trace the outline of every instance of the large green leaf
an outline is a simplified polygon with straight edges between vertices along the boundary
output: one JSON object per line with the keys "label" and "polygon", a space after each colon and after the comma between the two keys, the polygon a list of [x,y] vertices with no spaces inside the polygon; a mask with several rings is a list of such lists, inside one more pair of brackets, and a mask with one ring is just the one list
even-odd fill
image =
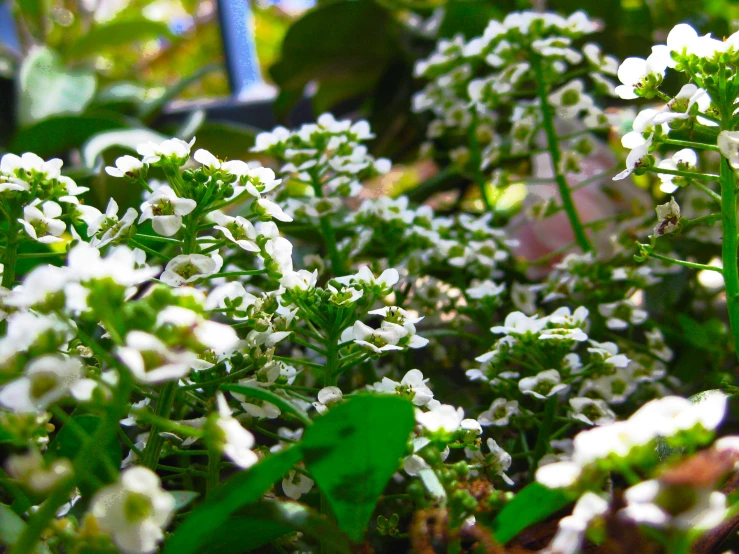
{"label": "large green leaf", "polygon": [[210,551],[208,540],[209,536],[221,529],[238,510],[256,501],[302,457],[300,448],[294,447],[282,451],[265,459],[246,471],[239,473],[227,481],[220,487],[200,506],[188,516],[165,546],[163,554],[191,554]]}
{"label": "large green leaf", "polygon": [[65,51],[65,57],[70,58],[88,57],[118,46],[160,37],[170,38],[174,37],[165,23],[154,21],[142,17],[136,19],[115,21],[95,26],[69,46]]}
{"label": "large green leaf", "polygon": [[[61,458],[74,459],[84,442],[89,436],[94,434],[100,422],[100,417],[90,414],[85,414],[72,417],[70,422],[65,424],[50,444],[45,455],[51,458]],[[94,491],[97,480],[107,483],[114,480],[122,458],[122,449],[117,437],[113,437],[106,445],[100,446],[97,450],[97,455],[108,457],[108,464],[103,460],[94,469],[91,476],[85,475],[80,476],[79,485],[80,491],[84,494],[89,494]]]}
{"label": "large green leaf", "polygon": [[[0,552],[5,552],[1,545],[8,546],[13,546],[26,526],[26,523],[7,505],[0,503]],[[49,549],[43,544],[39,544],[35,550],[36,554],[50,554]]]}
{"label": "large green leaf", "polygon": [[82,112],[94,95],[96,86],[96,76],[91,70],[81,69],[72,70],[65,68],[58,54],[46,47],[35,47],[22,63],[19,78],[19,121],[22,126],[28,125],[54,115],[77,113]]}
{"label": "large green leaf", "polygon": [[399,397],[362,395],[350,398],[346,403],[332,409],[324,416],[317,419],[312,427],[306,429],[302,443],[306,465],[311,475],[331,506],[339,526],[354,540],[361,540],[378,499],[406,451],[408,438],[415,424],[414,411],[411,403]]}
{"label": "large green leaf", "polygon": [[523,530],[535,523],[540,522],[572,502],[573,498],[562,490],[550,489],[538,483],[532,483],[521,490],[510,503],[506,505],[493,522],[493,532],[497,541],[504,544],[512,539]]}
{"label": "large green leaf", "polygon": [[[371,0],[360,0],[352,2],[337,2],[324,5],[308,12],[291,26],[282,44],[281,57],[270,69],[271,77],[280,88],[282,100],[298,98],[306,84],[316,79],[322,86],[324,80],[339,83],[341,79],[354,80],[362,79],[369,75],[379,75],[401,51],[397,24],[390,14]],[[369,79],[357,86],[352,94],[366,90],[373,85],[376,79]]]}
{"label": "large green leaf", "polygon": [[243,509],[209,537],[205,543],[210,551],[222,554],[238,554],[254,550],[287,534],[299,531],[306,537],[312,538],[323,545],[331,548],[333,552],[350,554],[351,550],[347,536],[326,518],[310,508],[296,502],[284,502],[272,500],[262,500]]}
{"label": "large green leaf", "polygon": [[124,118],[114,114],[96,115],[85,114],[76,116],[68,115],[54,116],[21,129],[15,135],[10,146],[10,150],[18,153],[31,151],[42,157],[47,158],[81,146],[87,140],[94,135],[108,130],[125,128],[127,124]]}

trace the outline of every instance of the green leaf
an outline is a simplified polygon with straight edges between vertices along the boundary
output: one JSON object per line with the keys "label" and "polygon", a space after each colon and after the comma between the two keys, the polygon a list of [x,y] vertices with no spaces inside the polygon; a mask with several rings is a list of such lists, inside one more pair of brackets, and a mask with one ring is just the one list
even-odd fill
{"label": "green leaf", "polygon": [[292,447],[266,458],[248,470],[239,473],[227,481],[220,487],[201,505],[190,514],[166,543],[163,554],[193,554],[205,551],[209,536],[221,528],[238,510],[251,503],[255,502],[279,479],[292,468],[294,464],[300,461],[302,453],[298,447]]}
{"label": "green leaf", "polygon": [[69,59],[88,57],[116,47],[159,37],[174,38],[168,27],[165,23],[142,18],[129,20],[115,21],[95,26],[70,45],[65,51],[65,56]]}
{"label": "green leaf", "polygon": [[357,81],[350,92],[353,95],[371,89],[377,79],[361,80],[368,76],[379,76],[390,63],[403,51],[398,39],[399,31],[397,24],[390,14],[371,0],[359,0],[351,2],[336,2],[320,6],[308,12],[290,27],[282,44],[281,57],[270,69],[270,74],[280,89],[281,110],[286,111],[290,100],[294,102],[299,98],[306,84],[316,79],[321,87],[326,80],[338,84],[343,78],[347,81]]}
{"label": "green leaf", "polygon": [[[51,459],[66,458],[72,460],[76,456],[87,436],[94,434],[100,422],[100,418],[96,415],[85,414],[73,416],[71,422],[64,425],[50,444],[45,455]],[[80,491],[85,495],[95,491],[97,480],[106,483],[112,482],[114,478],[104,463],[98,463],[91,476],[81,475],[79,482]],[[118,470],[122,457],[122,450],[118,439],[115,435],[107,444],[97,449],[98,455],[103,455],[109,457],[108,467]]]}
{"label": "green leaf", "polygon": [[46,47],[35,47],[21,65],[19,80],[19,121],[23,127],[51,116],[82,112],[94,95],[96,86],[96,76],[91,70],[81,69],[71,70],[64,67],[58,54]]}
{"label": "green leaf", "polygon": [[572,502],[573,498],[562,490],[550,489],[540,484],[535,482],[522,489],[511,502],[506,505],[493,522],[493,531],[496,540],[503,545],[532,524],[540,522]]}
{"label": "green leaf", "polygon": [[157,142],[161,142],[167,138],[147,128],[141,128],[137,129],[124,129],[105,132],[93,136],[82,148],[82,157],[84,165],[90,169],[94,168],[100,155],[109,148],[114,147],[122,147],[134,151],[139,144],[150,141]]}
{"label": "green leaf", "polygon": [[373,512],[378,499],[392,475],[398,468],[400,459],[406,452],[408,438],[415,424],[414,411],[411,403],[399,397],[362,395],[351,397],[347,402],[332,409],[324,416],[317,419],[312,427],[306,429],[302,443],[306,465],[312,477],[331,505],[338,524],[353,540],[361,540],[366,526]]}
{"label": "green leaf", "polygon": [[256,549],[287,534],[299,531],[306,537],[312,538],[336,552],[349,554],[351,550],[348,537],[326,518],[308,507],[296,502],[286,502],[271,500],[262,500],[239,511],[238,516],[230,519],[226,524],[211,535],[206,542],[209,551],[221,554],[238,554]]}
{"label": "green leaf", "polygon": [[45,158],[64,153],[69,150],[80,146],[91,137],[99,133],[113,129],[121,129],[128,126],[124,118],[117,115],[85,115],[76,116],[64,115],[49,118],[21,129],[15,135],[10,146],[10,150],[16,152],[33,152]]}
{"label": "green leaf", "polygon": [[[0,545],[11,546],[16,542],[26,526],[26,522],[14,512],[10,507],[5,504],[0,503]],[[36,554],[51,554],[45,544],[38,544],[35,550]],[[5,551],[1,547],[0,551]]]}

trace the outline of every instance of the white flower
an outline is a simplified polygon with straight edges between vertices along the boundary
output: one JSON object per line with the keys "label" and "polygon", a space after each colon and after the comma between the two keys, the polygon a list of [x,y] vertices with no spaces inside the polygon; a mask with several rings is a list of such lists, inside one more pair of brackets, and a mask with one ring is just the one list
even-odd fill
{"label": "white flower", "polygon": [[654,229],[655,236],[660,236],[674,232],[678,227],[681,219],[680,208],[672,196],[670,202],[656,206],[657,220],[658,218],[657,224]]}
{"label": "white flower", "polygon": [[30,237],[35,240],[42,243],[47,243],[59,242],[63,239],[59,238],[66,228],[65,222],[56,219],[62,215],[62,209],[56,202],[50,201],[40,204],[41,209],[38,208],[39,200],[23,208],[23,219],[18,219]]}
{"label": "white flower", "polygon": [[682,492],[683,496],[688,493],[684,491],[676,491],[671,494],[670,485],[664,484],[657,480],[650,480],[638,484],[626,490],[624,496],[627,506],[618,513],[636,523],[658,527],[674,526],[679,529],[688,530],[699,529],[703,530],[712,528],[720,524],[726,515],[727,510],[726,497],[723,493],[707,490],[701,490],[693,491],[694,496],[688,504],[670,504],[670,499],[676,496],[675,492]]}
{"label": "white flower", "polygon": [[608,510],[608,501],[592,492],[585,492],[577,502],[571,515],[563,518],[559,521],[557,533],[548,546],[541,554],[576,554],[580,552],[585,533],[588,527],[593,520],[604,515]]}
{"label": "white flower", "polygon": [[255,443],[255,439],[251,432],[243,428],[239,422],[231,416],[231,411],[223,394],[219,391],[216,395],[218,414],[215,420],[216,425],[221,435],[218,441],[218,445],[222,452],[238,466],[243,469],[254,465],[258,460],[258,456],[252,449]]}
{"label": "white flower", "polygon": [[197,149],[193,156],[193,159],[202,165],[210,168],[211,169],[220,169],[222,164],[213,154],[208,151],[204,149]]}
{"label": "white flower", "polygon": [[277,204],[266,198],[258,198],[254,204],[254,212],[261,217],[268,217],[276,219],[283,222],[292,222],[293,218],[284,212]]}
{"label": "white flower", "polygon": [[498,398],[493,402],[488,410],[481,413],[478,418],[480,425],[485,426],[504,426],[508,425],[511,417],[520,413],[518,402],[514,400],[509,401],[504,398]]}
{"label": "white flower", "polygon": [[155,164],[163,158],[180,165],[186,161],[190,154],[191,148],[195,141],[194,137],[189,143],[176,138],[172,138],[164,141],[158,145],[152,142],[142,144],[137,147],[137,151],[143,158],[143,163],[151,164]]}
{"label": "white flower", "polygon": [[[492,468],[507,484],[511,485],[515,484],[505,473],[510,467],[512,463],[512,459],[511,455],[501,448],[494,439],[488,437],[487,444],[492,456]],[[490,458],[486,461],[490,464]]]}
{"label": "white flower", "polygon": [[233,217],[226,215],[219,211],[214,211],[209,215],[217,225],[214,228],[222,232],[228,240],[234,243],[244,250],[252,252],[259,252],[260,248],[255,241],[257,236],[254,227],[250,221],[240,216]]}
{"label": "white flower", "polygon": [[619,64],[618,60],[615,57],[603,54],[601,49],[596,43],[588,43],[583,46],[582,50],[587,60],[601,72],[611,75],[617,75]]}
{"label": "white flower", "polygon": [[318,273],[317,269],[312,272],[305,270],[300,270],[296,272],[291,271],[284,272],[280,280],[280,284],[288,290],[296,290],[294,289],[305,291],[315,288],[318,278]]}
{"label": "white flower", "polygon": [[262,167],[251,168],[246,175],[247,181],[244,189],[251,195],[257,198],[273,190],[281,183],[281,179],[276,179],[273,169]]}
{"label": "white flower", "polygon": [[569,461],[562,461],[540,466],[536,473],[536,481],[549,488],[553,489],[570,487],[578,480],[582,472],[582,466],[577,463]]}
{"label": "white flower", "polygon": [[146,267],[138,269],[135,253],[126,246],[118,246],[113,249],[103,258],[99,250],[82,241],[70,251],[67,258],[67,263],[73,278],[83,283],[92,280],[109,278],[120,285],[128,287],[141,283],[155,276],[160,270],[156,267]]}
{"label": "white flower", "polygon": [[45,495],[52,491],[59,482],[72,474],[73,470],[71,462],[65,458],[46,461],[37,449],[31,449],[26,454],[9,456],[7,462],[7,469],[10,476],[19,481],[36,493]]}
{"label": "white flower", "polygon": [[171,187],[164,185],[154,191],[147,201],[141,205],[141,215],[139,219],[139,223],[151,219],[154,231],[163,236],[172,236],[179,230],[182,225],[182,216],[189,214],[196,208],[197,204],[195,200],[178,197]]}
{"label": "white flower", "polygon": [[[312,403],[317,412],[321,414],[325,414],[331,405],[339,403],[343,398],[343,393],[338,387],[332,386],[325,387],[318,392],[317,397],[317,401]],[[292,499],[294,497],[293,497],[288,494]]]}
{"label": "white flower", "polygon": [[461,407],[457,408],[453,406],[444,404],[440,404],[426,412],[416,409],[416,421],[420,424],[427,430],[432,433],[436,433],[443,430],[447,433],[454,433],[459,429],[464,419],[464,412]]}
{"label": "white flower", "polygon": [[105,169],[106,173],[114,177],[123,177],[136,175],[145,165],[140,160],[129,155],[125,155],[116,159],[115,166],[107,166]]}
{"label": "white flower", "polygon": [[368,266],[361,266],[356,274],[335,278],[338,282],[345,285],[362,284],[370,288],[379,290],[389,292],[392,288],[399,280],[399,272],[393,268],[385,269],[377,279]]}
{"label": "white flower", "polygon": [[612,180],[621,180],[627,177],[637,169],[646,165],[649,158],[649,148],[651,147],[652,137],[651,137],[644,143],[632,149],[628,155],[626,161],[626,169],[615,176],[614,176]]}
{"label": "white flower", "polygon": [[622,84],[616,87],[616,92],[621,99],[634,99],[640,97],[635,91],[652,90],[662,82],[668,62],[666,56],[653,52],[646,60],[635,57],[626,58],[619,67],[617,73],[618,77]]}
{"label": "white flower", "polygon": [[[276,265],[279,272],[283,274],[292,272],[293,268],[292,254],[293,246],[291,242],[283,237],[275,236],[267,241],[264,246],[264,258],[271,260]],[[261,233],[264,228],[263,224],[260,228]]]}
{"label": "white flower", "polygon": [[549,95],[549,100],[556,109],[558,115],[564,119],[571,119],[577,116],[581,111],[589,109],[593,104],[593,100],[588,94],[584,93],[584,84],[582,80],[576,79],[563,86]]}
{"label": "white flower", "polygon": [[[688,149],[684,149],[677,152],[670,158],[661,161],[657,164],[657,168],[662,169],[688,171],[695,168],[698,160],[695,151]],[[661,183],[660,188],[662,192],[669,194],[677,190],[678,186],[675,182],[676,180],[681,184],[685,182],[685,177],[662,173],[657,173]]]}
{"label": "white flower", "polygon": [[62,160],[57,158],[45,161],[34,153],[28,152],[19,157],[14,154],[5,154],[0,161],[0,172],[11,175],[19,176],[17,172],[22,171],[31,176],[36,175],[50,180],[59,178],[61,175]]}
{"label": "white flower", "polygon": [[380,393],[385,393],[396,394],[409,397],[415,406],[426,406],[433,398],[433,393],[427,385],[428,379],[425,379],[421,371],[417,369],[412,369],[407,372],[400,382],[395,381],[385,377],[380,382],[368,386],[368,390],[373,390]]}
{"label": "white flower", "polygon": [[548,320],[544,319],[540,319],[535,315],[530,317],[521,312],[512,312],[506,318],[503,326],[496,326],[491,328],[491,332],[497,334],[517,335],[536,334],[540,332],[545,326]]}
{"label": "white flower", "polygon": [[601,425],[613,423],[615,420],[615,415],[603,399],[579,398],[572,398],[568,401],[572,409],[571,417],[579,420],[589,425]]}
{"label": "white flower", "polygon": [[567,389],[568,385],[561,383],[561,378],[559,373],[556,369],[551,369],[540,372],[536,376],[523,378],[519,382],[519,389],[523,394],[532,396],[538,399],[546,399],[563,390]]}
{"label": "white flower", "polygon": [[607,318],[606,325],[610,330],[622,330],[628,328],[629,325],[639,325],[645,322],[648,316],[648,312],[637,307],[631,299],[626,299],[616,302],[600,304],[598,310],[603,317]]}
{"label": "white flower", "polygon": [[88,226],[87,233],[87,237],[94,237],[89,243],[96,248],[101,248],[110,243],[115,241],[124,235],[133,225],[136,219],[137,213],[134,208],[129,208],[121,219],[118,218],[118,204],[111,198],[104,214],[95,208],[87,205],[81,205],[77,208],[82,214],[82,218]]}
{"label": "white flower", "polygon": [[212,350],[218,355],[231,354],[238,344],[239,340],[236,331],[230,326],[205,319],[193,310],[177,306],[168,306],[158,313],[156,321],[157,326],[171,326],[177,328],[183,333],[188,333],[206,348]]}
{"label": "white flower", "polygon": [[0,405],[9,410],[23,413],[41,411],[71,393],[77,400],[88,400],[96,382],[89,379],[84,379],[84,370],[82,362],[76,358],[72,358],[61,355],[46,355],[32,361],[26,368],[23,376],[5,385],[0,391]]}
{"label": "white flower", "polygon": [[286,496],[294,500],[298,500],[304,494],[309,493],[314,484],[313,480],[299,472],[295,470],[290,470],[287,475],[282,481],[282,489]]}
{"label": "white flower", "polygon": [[163,538],[162,528],[168,524],[174,512],[175,506],[175,498],[163,489],[158,476],[152,471],[143,467],[131,467],[123,472],[118,483],[101,488],[94,497],[91,504],[90,513],[95,517],[100,528],[112,535],[113,540],[120,549],[127,554],[144,554],[154,552],[158,544]]}
{"label": "white flower", "polygon": [[160,277],[161,281],[171,286],[180,286],[217,273],[222,267],[223,261],[216,251],[209,256],[198,254],[181,255],[177,256],[168,262],[163,273]]}
{"label": "white flower", "polygon": [[121,361],[126,365],[137,380],[144,383],[160,383],[179,379],[187,375],[197,361],[196,355],[192,352],[185,350],[177,351],[169,349],[161,340],[151,334],[136,330],[127,333],[125,346],[118,347],[117,354]]}
{"label": "white flower", "polygon": [[[666,107],[655,115],[654,123],[668,123],[675,120],[684,119],[688,119],[692,114],[692,108],[696,103],[698,107],[698,113],[704,113],[711,107],[711,99],[706,90],[697,87],[695,84],[690,83],[683,86],[676,96],[668,102]],[[716,122],[707,119],[698,115],[697,119],[702,124],[708,126],[717,126]]]}
{"label": "white flower", "polygon": [[290,137],[291,133],[289,130],[279,125],[270,132],[262,132],[257,135],[255,141],[255,145],[252,149],[253,152],[263,152],[285,141]]}
{"label": "white flower", "polygon": [[496,285],[492,280],[485,280],[476,286],[466,289],[466,294],[473,299],[480,299],[488,297],[497,297],[505,291],[505,284]]}
{"label": "white flower", "polygon": [[356,321],[353,327],[348,328],[342,333],[341,342],[347,342],[352,340],[357,344],[366,348],[375,353],[381,354],[381,353],[392,350],[402,350],[402,347],[397,345],[400,340],[408,335],[408,331],[402,326],[390,323],[383,323],[380,329],[373,329],[360,321]]}
{"label": "white flower", "polygon": [[718,136],[717,143],[719,149],[721,153],[729,162],[732,168],[739,169],[739,131],[721,131]]}

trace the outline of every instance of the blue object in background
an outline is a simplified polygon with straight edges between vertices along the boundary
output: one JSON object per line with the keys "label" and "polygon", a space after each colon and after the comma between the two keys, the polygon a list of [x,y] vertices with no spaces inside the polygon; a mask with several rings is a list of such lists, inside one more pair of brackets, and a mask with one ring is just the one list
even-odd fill
{"label": "blue object in background", "polygon": [[0,43],[6,48],[16,51],[20,51],[20,46],[14,20],[9,2],[8,1],[0,3]]}
{"label": "blue object in background", "polygon": [[253,33],[253,18],[249,0],[218,0],[218,9],[221,32],[224,48],[224,57],[232,95],[239,99],[263,95],[267,86],[262,79]]}

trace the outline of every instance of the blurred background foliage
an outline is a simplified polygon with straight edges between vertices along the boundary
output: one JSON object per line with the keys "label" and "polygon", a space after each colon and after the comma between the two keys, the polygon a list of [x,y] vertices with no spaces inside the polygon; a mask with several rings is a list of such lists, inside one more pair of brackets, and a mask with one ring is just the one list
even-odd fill
{"label": "blurred background foliage", "polygon": [[[3,30],[0,69],[4,82],[0,90],[0,150],[16,152],[33,151],[44,157],[64,156],[74,177],[93,188],[102,199],[113,189],[99,167],[142,141],[168,135],[189,138],[197,134],[199,146],[229,157],[248,157],[256,128],[229,90],[216,0],[6,0],[0,7],[13,14],[14,33]],[[605,24],[595,40],[620,58],[645,54],[653,43],[663,41],[669,28],[682,21],[720,37],[735,31],[739,22],[739,4],[732,0],[548,0],[256,0],[252,2],[254,39],[264,79],[275,90],[255,107],[285,121],[301,101],[313,109],[291,118],[294,124],[327,110],[369,119],[377,135],[373,147],[377,156],[390,156],[404,168],[390,179],[393,193],[406,192],[417,202],[455,186],[455,181],[434,176],[438,169],[414,163],[425,132],[425,119],[410,112],[410,97],[420,86],[411,72],[416,59],[427,56],[437,39],[461,33],[469,38],[482,32],[489,20],[520,9],[548,9],[568,13],[583,8]],[[115,190],[113,195],[124,207],[139,200],[125,197],[125,191]],[[215,113],[208,107],[221,102],[230,106]]]}

